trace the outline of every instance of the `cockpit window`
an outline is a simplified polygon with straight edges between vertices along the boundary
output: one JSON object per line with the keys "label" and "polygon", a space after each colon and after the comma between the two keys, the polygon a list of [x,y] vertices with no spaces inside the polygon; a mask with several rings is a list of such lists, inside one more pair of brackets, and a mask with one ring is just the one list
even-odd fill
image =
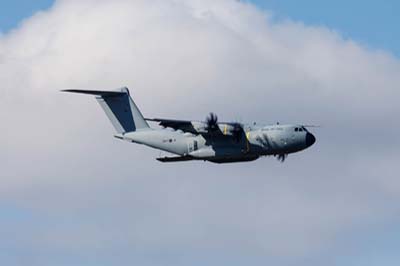
{"label": "cockpit window", "polygon": [[308,132],[306,128],[303,126],[302,127],[298,127],[294,128],[294,131],[297,132]]}
{"label": "cockpit window", "polygon": [[301,132],[306,131],[307,133],[307,130],[303,127],[297,127],[293,130],[296,132]]}

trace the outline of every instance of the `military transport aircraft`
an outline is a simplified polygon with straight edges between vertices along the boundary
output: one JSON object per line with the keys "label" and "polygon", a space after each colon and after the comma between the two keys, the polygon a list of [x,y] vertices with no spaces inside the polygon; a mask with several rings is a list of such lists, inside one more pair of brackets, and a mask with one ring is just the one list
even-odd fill
{"label": "military transport aircraft", "polygon": [[[63,90],[69,92],[95,95],[98,101],[113,125],[117,133],[115,137],[119,139],[134,143],[143,144],[175,155],[171,157],[156,158],[162,162],[174,162],[196,160],[201,160],[216,163],[228,163],[253,161],[262,156],[274,156],[283,163],[288,154],[302,151],[315,143],[316,139],[307,129],[305,125],[282,125],[278,124],[265,126],[247,125],[235,122],[226,123],[220,122],[214,113],[210,113],[205,122],[153,118],[153,119],[144,118],[131,97],[128,88],[124,87],[116,91],[70,90]],[[157,122],[162,128],[152,129],[147,122]]]}

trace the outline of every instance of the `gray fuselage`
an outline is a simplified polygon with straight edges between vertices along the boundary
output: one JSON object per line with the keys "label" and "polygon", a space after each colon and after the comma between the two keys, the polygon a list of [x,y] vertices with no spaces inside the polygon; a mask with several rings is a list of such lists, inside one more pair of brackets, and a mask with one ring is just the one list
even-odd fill
{"label": "gray fuselage", "polygon": [[315,137],[302,126],[292,125],[271,125],[262,127],[250,126],[245,127],[245,133],[239,141],[232,138],[222,137],[220,135],[212,136],[208,135],[206,138],[200,134],[185,133],[179,130],[165,129],[139,130],[134,132],[130,132],[118,137],[127,141],[141,144],[181,156],[188,156],[193,157],[193,159],[210,161],[219,163],[228,162],[249,161],[254,160],[262,156],[288,154],[298,152],[311,146],[315,141]]}

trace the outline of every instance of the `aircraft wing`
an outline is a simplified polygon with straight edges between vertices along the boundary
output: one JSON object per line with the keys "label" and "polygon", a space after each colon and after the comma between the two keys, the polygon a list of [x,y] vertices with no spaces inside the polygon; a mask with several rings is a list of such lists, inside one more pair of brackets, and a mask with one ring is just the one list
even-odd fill
{"label": "aircraft wing", "polygon": [[220,130],[218,126],[213,132],[209,132],[206,128],[206,124],[204,122],[196,121],[183,120],[165,119],[155,118],[149,119],[151,118],[145,118],[146,121],[156,122],[161,126],[167,128],[171,128],[175,130],[181,130],[184,132],[186,132],[194,134],[200,134],[206,137],[207,136],[211,134],[215,136],[219,135],[223,136],[223,134],[221,130]]}
{"label": "aircraft wing", "polygon": [[194,127],[192,123],[192,121],[183,120],[163,119],[156,118],[150,119],[151,118],[146,118],[144,119],[148,121],[157,122],[160,126],[164,127],[168,127],[177,130],[181,130],[185,132],[194,133],[192,134],[197,134],[199,133]]}
{"label": "aircraft wing", "polygon": [[166,119],[154,118],[150,119],[149,117],[144,119],[148,121],[157,122],[161,126],[167,128],[171,128],[175,130],[181,130],[184,132],[195,134],[199,134],[205,137],[233,137],[239,140],[244,133],[242,125],[238,123],[218,123],[216,128],[211,131],[205,126],[207,126],[205,122],[195,121],[182,120]]}

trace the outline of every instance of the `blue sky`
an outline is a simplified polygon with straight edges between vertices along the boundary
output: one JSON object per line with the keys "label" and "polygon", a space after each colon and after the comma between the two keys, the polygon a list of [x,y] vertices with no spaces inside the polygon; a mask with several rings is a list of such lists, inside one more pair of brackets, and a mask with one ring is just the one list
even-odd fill
{"label": "blue sky", "polygon": [[262,7],[273,11],[277,18],[288,18],[304,22],[306,24],[319,25],[323,25],[337,30],[347,38],[353,39],[373,48],[379,48],[389,50],[398,56],[400,53],[400,48],[399,27],[400,19],[398,15],[398,10],[400,10],[400,2],[393,0],[378,1],[374,0],[353,0],[349,1],[343,0],[330,1],[310,0],[297,1],[283,0],[253,0],[251,1]]}
{"label": "blue sky", "polygon": [[17,0],[13,1],[3,1],[1,5],[0,12],[0,29],[3,33],[17,26],[22,19],[29,17],[34,13],[40,10],[47,8],[53,4],[54,0],[37,0],[33,1],[29,0]]}
{"label": "blue sky", "polygon": [[[322,25],[336,30],[341,33],[344,37],[353,39],[368,47],[375,49],[383,49],[389,51],[397,56],[400,56],[400,31],[398,25],[400,25],[400,19],[398,15],[398,10],[400,10],[400,2],[393,0],[378,1],[370,0],[353,0],[349,1],[343,0],[332,1],[304,0],[300,2],[291,0],[248,0],[259,6],[273,12],[277,19],[283,19],[287,18],[313,25]],[[16,26],[22,20],[37,11],[49,7],[55,1],[51,0],[17,0],[13,1],[7,1],[0,10],[0,30],[4,32],[9,30]]]}

